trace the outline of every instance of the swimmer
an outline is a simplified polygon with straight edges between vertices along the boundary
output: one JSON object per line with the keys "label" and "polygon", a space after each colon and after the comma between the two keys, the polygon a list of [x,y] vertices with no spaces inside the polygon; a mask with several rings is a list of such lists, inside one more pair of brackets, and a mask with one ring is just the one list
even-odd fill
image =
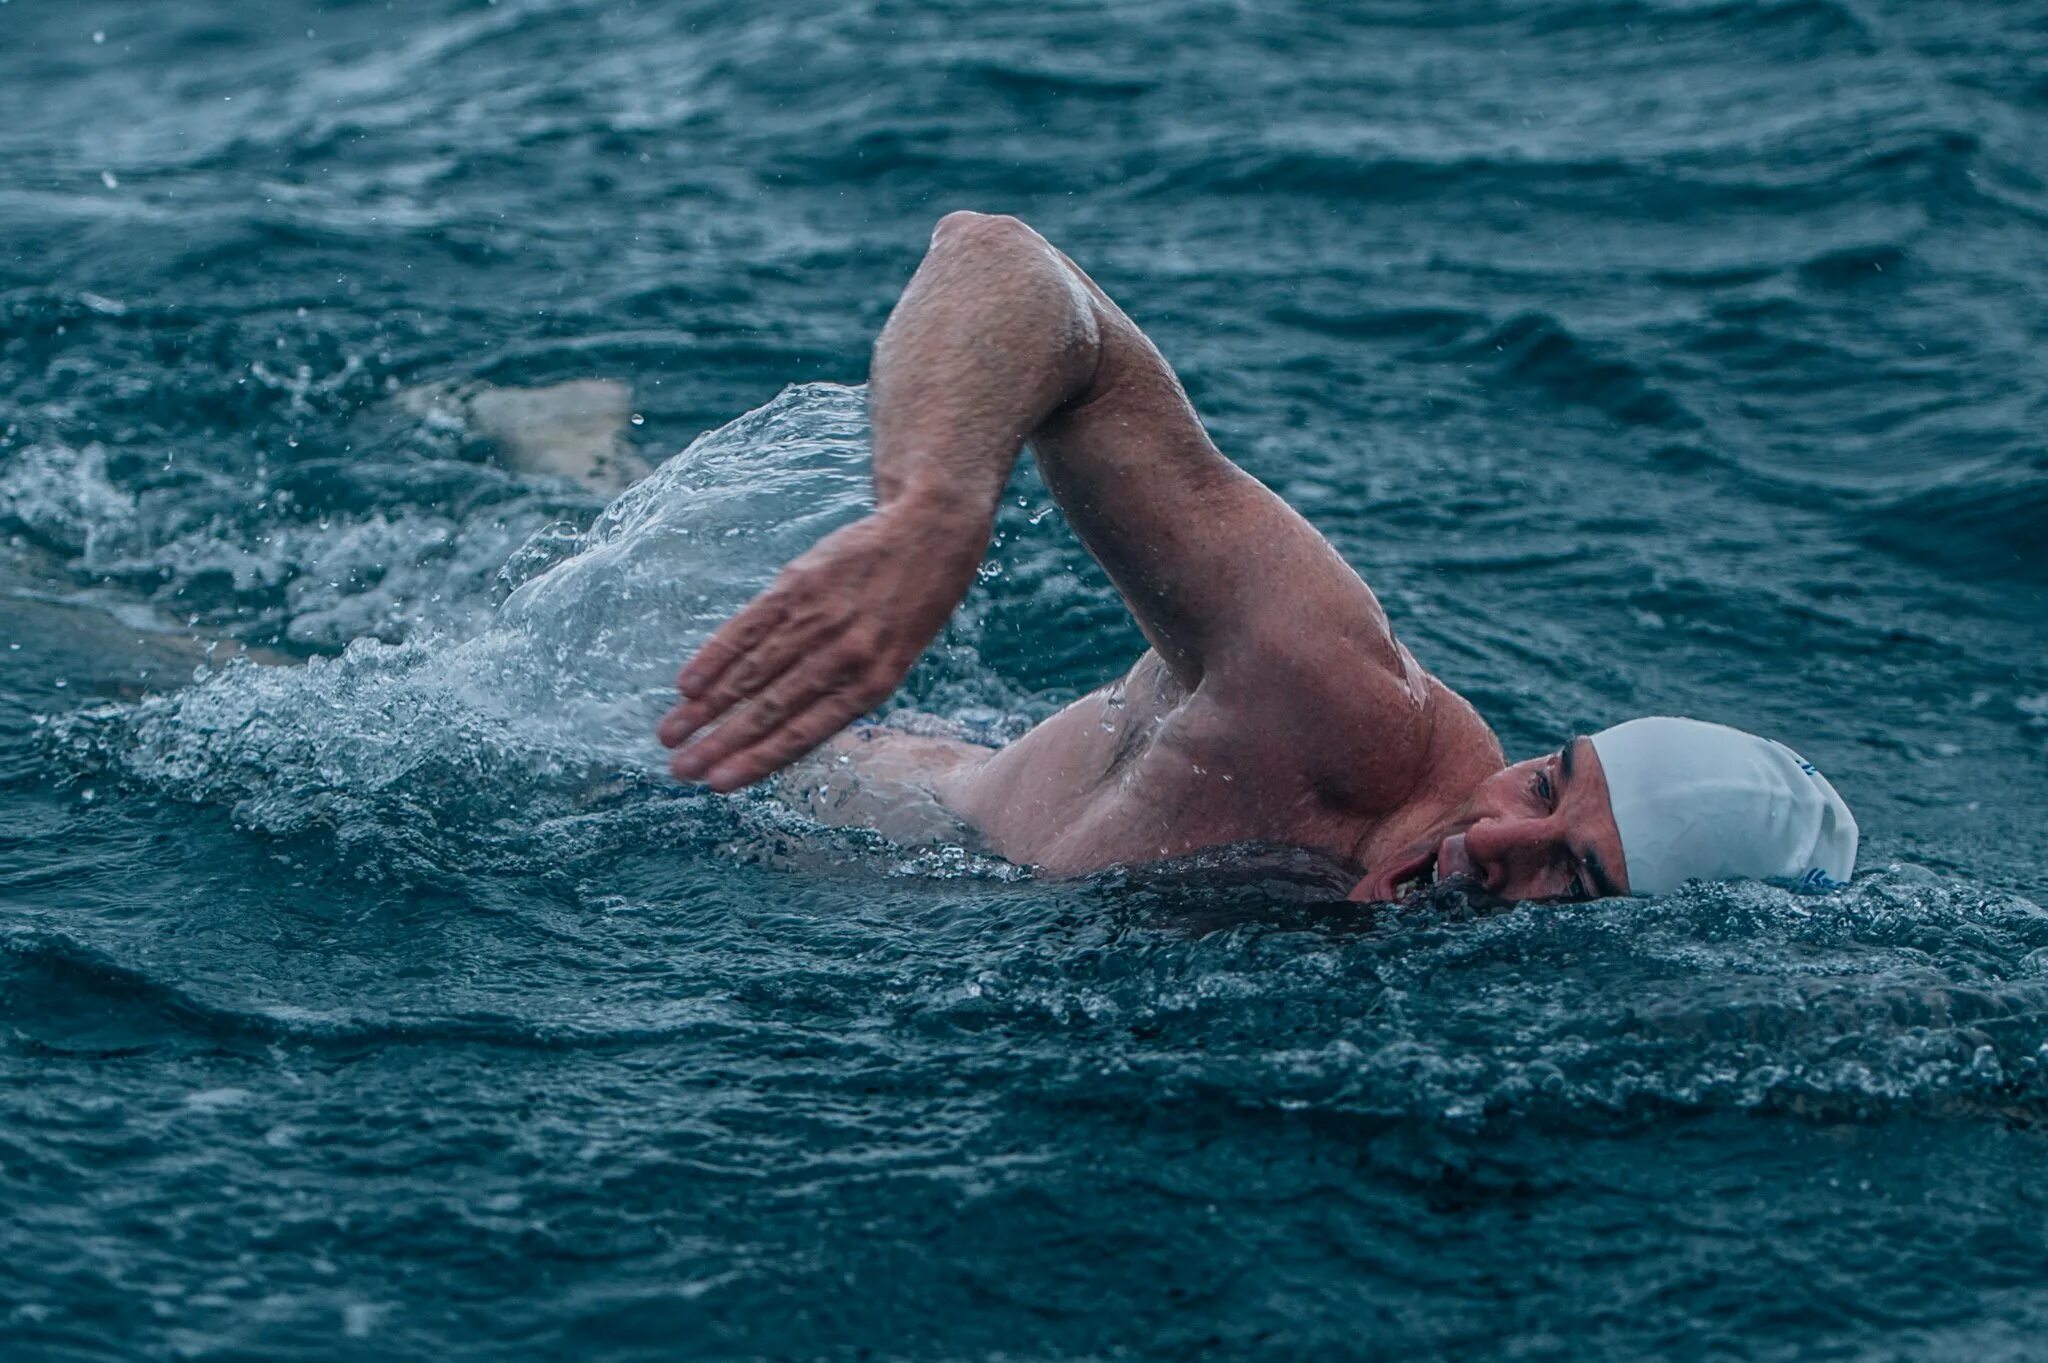
{"label": "swimmer", "polygon": [[[1254,841],[1308,848],[1350,867],[1355,901],[1390,901],[1453,884],[1509,901],[1661,894],[1691,879],[1775,878],[1824,889],[1851,877],[1858,838],[1854,817],[1827,781],[1787,747],[1731,728],[1668,716],[1632,720],[1513,765],[1476,709],[1425,669],[1398,639],[1373,592],[1312,526],[1213,446],[1162,354],[1077,265],[1017,219],[961,212],[947,216],[876,342],[869,390],[876,508],[794,560],[681,667],[678,702],[657,729],[676,778],[732,792],[812,758],[810,812],[891,832],[896,811],[916,809],[914,836],[949,818],[972,829],[989,851],[1061,875]],[[989,544],[1000,493],[1026,443],[1066,518],[1111,579],[1150,646],[1128,673],[998,749],[950,738],[846,727],[893,692],[963,598]]]}

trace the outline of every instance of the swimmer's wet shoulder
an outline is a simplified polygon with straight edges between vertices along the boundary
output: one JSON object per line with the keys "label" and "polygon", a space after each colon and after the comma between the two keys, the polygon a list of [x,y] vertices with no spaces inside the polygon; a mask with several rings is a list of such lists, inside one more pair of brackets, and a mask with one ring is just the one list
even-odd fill
{"label": "swimmer's wet shoulder", "polygon": [[[1245,692],[1189,693],[1149,651],[1126,677],[1087,695],[1002,750],[872,728],[849,731],[794,768],[779,785],[803,811],[828,823],[866,825],[902,841],[928,840],[936,804],[976,831],[980,846],[1015,861],[1060,874],[1176,857],[1203,849],[1243,842],[1279,843],[1313,849],[1344,865],[1360,866],[1376,832],[1389,847],[1449,813],[1468,781],[1410,782],[1381,808],[1359,802],[1375,793],[1325,778],[1302,756],[1319,748],[1291,732],[1286,715],[1263,712],[1278,701]],[[1431,761],[1430,772],[1498,764],[1497,748],[1483,729],[1470,733],[1463,760]]]}
{"label": "swimmer's wet shoulder", "polygon": [[[1404,648],[1370,588],[1303,517],[1215,448],[1159,350],[1075,264],[1014,218],[950,214],[879,338],[869,387],[877,510],[817,544],[709,641],[678,678],[682,699],[660,726],[677,777],[732,790],[788,765],[890,694],[959,602],[988,543],[997,499],[1026,438],[1068,522],[1111,579],[1151,647],[1125,678],[1074,703],[1005,749],[924,750],[915,777],[1005,856],[1061,873],[1251,840],[1280,841],[1338,857],[1366,874],[1358,897],[1389,898],[1402,886],[1454,872],[1496,894],[1566,896],[1599,882],[1578,871],[1588,853],[1624,888],[1626,849],[1597,771],[1600,753],[1573,750],[1509,768],[1485,720]],[[1588,775],[1566,800],[1544,763],[1569,760]],[[854,744],[838,755],[880,769],[906,759]]]}

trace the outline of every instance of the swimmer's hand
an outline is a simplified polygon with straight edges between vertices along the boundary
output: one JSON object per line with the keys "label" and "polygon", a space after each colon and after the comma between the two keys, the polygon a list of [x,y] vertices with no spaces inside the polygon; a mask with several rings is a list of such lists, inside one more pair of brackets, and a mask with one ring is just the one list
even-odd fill
{"label": "swimmer's hand", "polygon": [[669,766],[676,777],[727,792],[749,785],[793,763],[891,695],[964,597],[988,542],[988,519],[923,506],[899,500],[831,534],[786,567],[771,586],[725,623],[681,670],[677,684],[683,698],[658,724],[658,737],[674,753]]}

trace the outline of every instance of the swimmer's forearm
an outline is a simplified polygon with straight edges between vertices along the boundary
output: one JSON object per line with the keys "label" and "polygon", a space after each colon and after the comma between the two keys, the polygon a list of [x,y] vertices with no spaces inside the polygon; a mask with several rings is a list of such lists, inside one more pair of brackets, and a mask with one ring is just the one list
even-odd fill
{"label": "swimmer's forearm", "polygon": [[679,702],[658,726],[676,777],[735,790],[789,764],[892,694],[964,597],[987,548],[1001,492],[1026,439],[1092,384],[1100,341],[1095,305],[1077,271],[1031,230],[1012,219],[955,213],[942,221],[928,253],[877,341],[869,391],[877,511],[835,531],[783,569],[772,585],[719,628],[678,673]]}
{"label": "swimmer's forearm", "polygon": [[869,393],[877,506],[947,528],[972,541],[976,558],[986,546],[998,500],[1024,442],[1055,412],[1085,394],[1096,369],[1100,338],[1094,302],[1074,272],[1044,239],[1016,219],[957,212],[940,221],[927,256],[892,313],[875,346]]}

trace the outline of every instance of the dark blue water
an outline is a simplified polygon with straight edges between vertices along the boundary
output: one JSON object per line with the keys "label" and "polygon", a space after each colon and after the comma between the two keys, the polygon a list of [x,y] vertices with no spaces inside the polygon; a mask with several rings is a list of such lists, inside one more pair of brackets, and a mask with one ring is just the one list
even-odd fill
{"label": "dark blue water", "polygon": [[[2037,1358],[2048,1321],[2048,863],[2048,361],[2048,7],[2038,3],[909,4],[0,2],[0,1355],[12,1358]],[[1826,769],[1862,818],[1864,874],[1840,896],[1699,887],[1656,902],[1368,915],[1283,866],[1219,864],[1052,884],[967,854],[815,829],[759,795],[724,801],[667,785],[649,731],[668,673],[707,623],[856,500],[867,348],[941,212],[1016,211],[1070,251],[1160,340],[1225,449],[1300,506],[1376,586],[1417,655],[1481,706],[1516,756],[1638,712],[1685,711],[1782,736]],[[1125,666],[1140,641],[1030,477],[1016,483],[985,578],[903,704],[1009,734]],[[424,380],[533,385],[593,376],[629,381],[651,461],[717,433],[623,501],[502,468],[461,424],[407,417],[392,396]]]}

